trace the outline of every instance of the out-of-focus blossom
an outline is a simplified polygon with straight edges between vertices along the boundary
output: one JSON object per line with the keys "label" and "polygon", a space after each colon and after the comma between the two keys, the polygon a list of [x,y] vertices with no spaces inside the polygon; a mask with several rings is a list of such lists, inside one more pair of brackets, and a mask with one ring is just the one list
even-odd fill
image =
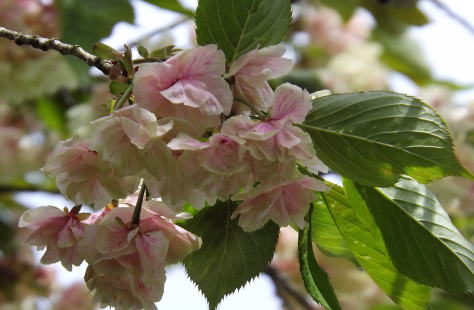
{"label": "out-of-focus blossom", "polygon": [[76,138],[72,138],[67,140],[59,142],[49,157],[43,169],[47,174],[56,179],[56,184],[63,195],[77,204],[93,204],[97,208],[105,207],[110,200],[124,197],[136,190],[138,183],[138,178],[134,177],[119,177],[105,162],[101,160],[97,152],[90,149],[88,142]]}
{"label": "out-of-focus blossom", "polygon": [[[234,78],[233,92],[235,97],[245,100],[254,105],[256,109],[267,111],[273,95],[272,89],[266,80],[277,78],[287,73],[291,70],[293,63],[290,59],[283,58],[282,56],[285,52],[285,47],[281,45],[276,45],[257,50],[253,50],[241,56],[232,63],[226,76]],[[246,110],[246,107],[237,102],[234,111],[239,112]]]}
{"label": "out-of-focus blossom", "polygon": [[97,307],[92,303],[92,299],[87,289],[83,283],[75,283],[68,287],[64,290],[60,292],[60,296],[58,300],[54,304],[52,310],[93,310]]}
{"label": "out-of-focus blossom", "polygon": [[174,117],[186,120],[199,131],[219,124],[221,113],[229,115],[232,104],[232,96],[229,86],[221,76],[225,70],[225,55],[214,45],[208,45],[185,51],[172,57],[163,63],[146,64],[141,66],[134,79],[134,93],[138,105],[155,113],[160,117]]}
{"label": "out-of-focus blossom", "polygon": [[327,7],[320,6],[316,9],[310,7],[306,7],[303,13],[304,28],[310,35],[312,43],[323,48],[331,55],[333,55],[356,46],[363,44],[369,36],[370,32],[370,22],[360,12],[356,12],[345,24],[337,12]]}
{"label": "out-of-focus blossom", "polygon": [[389,71],[379,62],[379,57],[382,50],[381,46],[376,43],[366,43],[366,44],[355,46],[331,58],[326,67],[319,69],[319,74],[326,87],[335,92],[367,91],[372,90],[380,90],[386,88],[386,78]]}
{"label": "out-of-focus blossom", "polygon": [[308,210],[311,202],[314,200],[314,191],[324,191],[328,190],[327,186],[321,181],[307,177],[301,177],[300,179],[294,180],[290,180],[284,183],[276,185],[272,184],[263,184],[246,193],[238,194],[236,198],[244,200],[237,208],[231,217],[239,217],[239,225],[247,232],[257,230],[262,227],[270,220],[274,221],[281,226],[285,226],[293,224],[301,228],[305,227],[305,222],[304,217]]}
{"label": "out-of-focus blossom", "polygon": [[43,264],[51,264],[60,261],[67,270],[71,270],[73,265],[78,266],[83,261],[78,252],[78,242],[82,237],[84,233],[84,226],[81,222],[77,211],[73,208],[70,212],[66,210],[64,211],[52,206],[45,206],[29,210],[24,213],[20,219],[19,223],[19,227],[28,229],[29,233],[25,242],[30,245],[34,245],[41,248],[46,246],[46,251],[41,260]]}

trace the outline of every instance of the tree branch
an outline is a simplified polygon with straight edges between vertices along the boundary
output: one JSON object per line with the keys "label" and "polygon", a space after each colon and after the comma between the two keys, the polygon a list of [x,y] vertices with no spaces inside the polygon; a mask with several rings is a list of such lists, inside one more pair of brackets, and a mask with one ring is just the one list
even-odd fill
{"label": "tree branch", "polygon": [[283,300],[287,304],[289,304],[287,300],[286,301],[286,296],[291,296],[297,303],[301,305],[303,309],[309,310],[313,310],[320,309],[308,301],[308,299],[289,283],[280,273],[277,269],[269,265],[263,272],[268,275],[274,283],[277,290],[278,294]]}
{"label": "tree branch", "polygon": [[446,5],[440,1],[438,0],[429,0],[437,7],[444,12],[454,20],[456,21],[472,34],[474,35],[474,27],[470,22],[459,15]]}
{"label": "tree branch", "polygon": [[127,44],[129,47],[133,47],[137,46],[145,40],[164,32],[165,32],[186,22],[191,19],[189,19],[188,17],[181,19],[164,27],[158,28],[142,36]]}
{"label": "tree branch", "polygon": [[18,186],[0,185],[0,194],[4,193],[21,192],[43,192],[59,194],[59,190],[52,188],[46,188],[31,186],[30,185],[24,186]]}
{"label": "tree branch", "polygon": [[80,59],[89,65],[97,68],[107,76],[112,66],[111,62],[103,59],[87,52],[83,48],[78,45],[67,44],[55,38],[46,38],[36,35],[25,34],[2,27],[0,27],[0,37],[3,37],[13,41],[18,45],[28,45],[44,51],[55,50],[64,55],[71,55]]}

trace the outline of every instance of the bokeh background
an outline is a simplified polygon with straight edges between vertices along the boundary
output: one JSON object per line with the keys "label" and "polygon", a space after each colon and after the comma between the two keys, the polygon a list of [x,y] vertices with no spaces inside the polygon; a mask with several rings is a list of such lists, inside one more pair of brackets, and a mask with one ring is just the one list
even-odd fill
{"label": "bokeh background", "polygon": [[[436,108],[447,121],[453,133],[458,157],[467,168],[474,170],[474,28],[470,23],[474,18],[474,3],[466,0],[319,0],[293,1],[293,23],[285,42],[288,57],[295,61],[294,71],[280,80],[272,81],[274,86],[288,80],[312,92],[325,88],[337,93],[373,90],[392,90],[416,96]],[[74,59],[52,51],[46,52],[19,46],[0,38],[0,310],[26,309],[87,310],[96,308],[82,282],[85,266],[80,266],[67,273],[59,264],[44,266],[39,264],[40,252],[22,244],[22,233],[17,228],[18,218],[25,209],[45,205],[61,207],[72,205],[59,195],[53,181],[42,174],[40,169],[55,143],[72,135],[87,135],[89,121],[107,114],[104,104],[114,96],[109,93],[107,80],[98,70],[92,69]],[[89,50],[99,40],[119,50],[126,44],[135,47],[142,45],[150,50],[169,45],[183,49],[195,46],[194,25],[191,12],[197,7],[197,0],[0,0],[0,26],[27,33],[60,38],[67,42],[78,44]],[[276,254],[270,270],[224,300],[218,309],[321,309],[305,295],[299,274],[296,253],[296,233],[290,229],[282,229]],[[315,249],[322,265],[330,275],[344,310],[385,310],[398,309],[376,286],[365,273],[348,260],[326,256]],[[450,214],[454,223],[470,241],[474,241],[474,183],[453,177],[430,184],[431,188]],[[206,301],[195,286],[188,280],[182,267],[177,265],[168,268],[164,299],[158,305],[159,309],[207,309]],[[474,309],[474,298],[449,296],[435,291],[431,308],[437,310],[455,310]],[[339,176],[329,173],[328,178],[337,182]],[[294,290],[290,295],[285,285]],[[297,301],[300,296],[307,302]]]}

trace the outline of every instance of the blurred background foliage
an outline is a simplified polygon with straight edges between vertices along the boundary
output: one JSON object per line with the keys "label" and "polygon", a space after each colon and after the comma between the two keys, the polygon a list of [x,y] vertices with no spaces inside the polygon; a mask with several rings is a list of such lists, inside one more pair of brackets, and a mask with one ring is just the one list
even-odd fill
{"label": "blurred background foliage", "polygon": [[[81,283],[65,288],[55,284],[55,271],[47,266],[39,265],[32,249],[22,246],[21,232],[16,229],[19,216],[27,207],[17,200],[19,192],[57,192],[54,183],[39,171],[48,154],[57,141],[74,135],[87,136],[89,121],[107,114],[106,103],[115,97],[109,92],[107,78],[70,56],[63,56],[53,51],[45,52],[28,47],[18,47],[14,43],[1,39],[0,47],[0,309],[95,309]],[[338,93],[390,89],[390,76],[395,73],[403,75],[417,85],[417,96],[436,108],[451,127],[458,157],[467,168],[474,172],[474,102],[457,103],[452,99],[456,92],[471,87],[435,78],[416,40],[410,37],[408,30],[428,24],[430,20],[418,6],[418,0],[302,0],[293,2],[293,22],[285,43],[295,63],[294,71],[281,79],[272,81],[273,87],[287,80],[313,92],[324,88]],[[183,15],[176,25],[184,23],[188,26],[182,35],[187,36],[188,47],[195,41],[192,20],[193,10],[176,0],[57,0],[53,1],[31,0],[1,0],[0,5],[0,25],[21,32],[62,39],[66,42],[80,45],[90,52],[93,44],[109,36],[118,22],[136,23],[134,9],[137,2],[144,2]],[[397,309],[360,268],[343,252],[337,258],[322,249],[315,249],[323,266],[329,273],[344,309],[355,310],[386,310]],[[474,184],[467,180],[452,177],[432,184],[431,188],[451,215],[454,222],[469,240],[474,241]],[[278,249],[272,265],[292,287],[304,295],[304,289],[299,276],[296,254],[296,233],[290,229],[282,229]],[[135,46],[142,45],[152,49],[175,43],[177,38],[170,35],[166,25],[157,20],[157,31],[131,42],[125,37],[122,42]],[[438,292],[433,295],[432,309],[443,310],[474,309],[473,296],[451,296]],[[275,280],[275,293],[281,298],[285,309],[307,309],[292,296],[288,295]]]}

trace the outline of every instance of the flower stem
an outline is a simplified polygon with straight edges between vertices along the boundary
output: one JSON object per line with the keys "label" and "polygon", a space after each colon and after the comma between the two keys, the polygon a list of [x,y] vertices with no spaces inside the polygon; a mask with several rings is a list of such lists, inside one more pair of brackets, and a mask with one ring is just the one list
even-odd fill
{"label": "flower stem", "polygon": [[250,103],[247,101],[243,99],[238,97],[234,97],[234,100],[242,104],[243,104],[249,108],[257,115],[262,119],[265,118],[265,115],[264,115]]}
{"label": "flower stem", "polygon": [[129,99],[133,89],[133,83],[130,83],[128,87],[116,103],[114,109],[115,110],[117,110],[121,108],[128,99]]}
{"label": "flower stem", "polygon": [[138,227],[140,222],[140,218],[141,210],[145,194],[147,190],[145,184],[143,183],[141,187],[137,201],[134,212],[132,217],[131,226],[133,228]]}

